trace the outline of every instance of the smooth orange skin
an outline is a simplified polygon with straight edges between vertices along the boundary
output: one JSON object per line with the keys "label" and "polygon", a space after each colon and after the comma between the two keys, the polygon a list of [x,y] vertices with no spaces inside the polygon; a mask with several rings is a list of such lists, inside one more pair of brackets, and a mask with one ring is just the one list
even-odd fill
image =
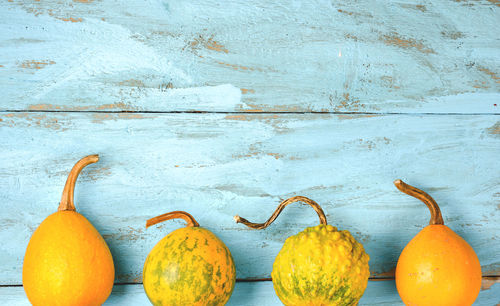
{"label": "smooth orange skin", "polygon": [[481,285],[481,267],[476,254],[470,245],[462,238],[445,225],[428,225],[412,239],[404,249],[399,258],[396,270],[396,284],[400,297],[406,305],[417,306],[424,306],[428,305],[437,306],[452,306],[472,305],[479,293]]}
{"label": "smooth orange skin", "polygon": [[36,306],[70,306],[93,306],[103,304],[110,294],[113,286],[114,278],[114,266],[112,257],[109,249],[103,238],[87,219],[75,211],[61,211],[48,216],[35,231],[30,240],[25,254],[23,268],[23,286],[30,302]]}

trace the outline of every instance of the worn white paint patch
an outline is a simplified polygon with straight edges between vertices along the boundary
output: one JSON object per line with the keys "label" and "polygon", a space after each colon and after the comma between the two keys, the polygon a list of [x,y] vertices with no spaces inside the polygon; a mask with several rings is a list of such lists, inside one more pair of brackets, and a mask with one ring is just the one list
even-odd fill
{"label": "worn white paint patch", "polygon": [[242,94],[240,89],[230,84],[222,84],[224,85],[181,88],[149,89],[145,89],[144,92],[143,105],[161,104],[170,101],[183,101],[183,110],[214,109],[224,109],[230,106],[240,103]]}
{"label": "worn white paint patch", "polygon": [[[427,97],[418,103],[411,105],[406,105],[402,104],[402,101],[395,101],[389,100],[385,103],[388,105],[392,104],[395,108],[397,107],[400,112],[445,113],[454,113],[457,105],[470,105],[471,107],[469,113],[490,113],[492,109],[494,110],[500,107],[500,93],[466,93],[447,96],[431,96]],[[401,105],[398,108],[397,105]]]}
{"label": "worn white paint patch", "polygon": [[[44,15],[37,16],[24,13],[21,9],[13,7],[8,10],[8,26],[11,30],[4,33],[6,40],[11,40],[16,38],[22,28],[34,29],[28,34],[42,41],[36,41],[36,49],[27,51],[33,59],[49,57],[55,64],[51,67],[40,69],[41,74],[37,75],[36,81],[28,90],[15,92],[18,98],[22,99],[29,98],[34,105],[39,101],[50,101],[55,92],[63,90],[75,84],[82,86],[81,82],[91,81],[110,75],[135,71],[158,75],[175,84],[189,86],[194,81],[188,74],[174,65],[168,55],[162,54],[145,43],[137,34],[122,26],[87,17],[84,22],[70,23]],[[5,54],[4,60],[13,64],[22,62],[28,55],[24,52],[17,52],[18,44],[11,44],[2,49]],[[49,46],[54,50],[48,54],[43,51]]]}
{"label": "worn white paint patch", "polygon": [[[45,101],[52,101],[53,97],[70,88],[81,88],[83,82],[94,82],[110,75],[123,75],[123,79],[116,82],[116,97],[124,90],[138,88],[139,96],[133,95],[128,98],[113,102],[119,106],[111,106],[106,108],[126,108],[150,110],[164,109],[171,103],[181,102],[185,110],[205,109],[226,109],[240,103],[241,97],[241,90],[229,84],[189,87],[194,81],[188,74],[174,65],[168,54],[161,54],[153,48],[147,45],[144,38],[122,26],[87,17],[84,22],[69,23],[59,20],[53,21],[53,17],[43,16],[25,15],[21,10],[10,10],[13,16],[9,18],[23,20],[22,25],[34,27],[41,22],[48,25],[32,35],[37,35],[45,31],[58,34],[50,37],[60,47],[51,56],[51,60],[55,63],[54,67],[44,67],[47,77],[40,80],[27,91],[15,93],[29,99],[32,108],[47,110],[56,103],[44,104],[39,103]],[[80,103],[76,109],[90,110],[93,102],[79,96]],[[134,79],[133,75],[139,72],[145,75],[157,75],[155,81],[144,78]],[[17,57],[16,62],[21,62],[24,55],[12,53],[9,58]],[[17,32],[10,31],[7,36],[13,38]],[[94,87],[92,91],[101,92],[99,88]],[[132,70],[133,74],[127,77],[126,74]],[[56,64],[64,60],[64,65]],[[66,111],[72,108],[62,107]],[[21,22],[16,25],[21,28]],[[175,89],[172,84],[176,84]]]}

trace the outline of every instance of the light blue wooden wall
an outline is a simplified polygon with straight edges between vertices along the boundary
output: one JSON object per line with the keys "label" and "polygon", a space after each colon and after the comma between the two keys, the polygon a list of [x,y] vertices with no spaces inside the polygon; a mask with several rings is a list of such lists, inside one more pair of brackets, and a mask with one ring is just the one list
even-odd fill
{"label": "light blue wooden wall", "polygon": [[98,152],[102,159],[82,172],[75,195],[77,209],[99,229],[111,248],[116,266],[116,284],[109,305],[148,305],[141,284],[142,264],[149,251],[160,238],[183,224],[175,221],[144,230],[145,219],[173,210],[187,210],[228,245],[235,259],[239,281],[231,305],[279,305],[269,280],[272,263],[286,237],[318,222],[314,211],[303,205],[290,206],[269,229],[254,232],[232,222],[235,213],[256,221],[267,219],[281,199],[296,195],[308,196],[322,205],[331,224],[350,230],[370,254],[371,281],[361,304],[400,304],[393,280],[393,268],[403,247],[428,221],[430,215],[423,204],[397,191],[391,182],[398,177],[431,193],[441,206],[446,224],[467,240],[478,253],[485,280],[477,305],[492,305],[500,302],[500,217],[499,135],[500,73],[500,3],[496,1],[257,1],[251,3],[240,1],[11,1],[0,2],[0,287],[0,298],[15,306],[28,304],[21,286],[22,259],[28,240],[40,222],[56,209],[68,171],[79,157]]}

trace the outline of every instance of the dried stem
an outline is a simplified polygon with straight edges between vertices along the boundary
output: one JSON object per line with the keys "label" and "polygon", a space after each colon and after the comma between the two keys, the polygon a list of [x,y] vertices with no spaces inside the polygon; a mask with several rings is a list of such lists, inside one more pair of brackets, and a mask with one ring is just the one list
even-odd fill
{"label": "dried stem", "polygon": [[237,215],[233,217],[236,223],[241,223],[251,228],[256,229],[263,229],[270,225],[279,215],[283,210],[286,206],[292,203],[301,201],[311,206],[315,210],[318,215],[320,220],[320,224],[326,225],[327,223],[326,217],[322,209],[319,204],[312,200],[306,197],[300,196],[296,196],[285,200],[280,203],[278,207],[269,219],[264,223],[253,223]]}
{"label": "dried stem", "polygon": [[90,155],[83,158],[78,161],[73,167],[68,176],[63,192],[60,204],[57,211],[75,211],[74,198],[74,190],[76,181],[80,173],[84,167],[90,164],[95,163],[99,160],[99,156],[97,155]]}
{"label": "dried stem", "polygon": [[395,186],[401,191],[420,200],[426,204],[429,209],[431,214],[431,218],[429,224],[432,225],[443,225],[444,223],[439,206],[431,196],[425,192],[419,189],[405,183],[400,179],[394,181]]}
{"label": "dried stem", "polygon": [[146,221],[146,228],[148,227],[164,221],[179,218],[184,220],[187,222],[186,226],[189,227],[199,227],[199,223],[195,220],[193,216],[186,212],[182,211],[174,211],[172,212],[166,213],[150,219]]}

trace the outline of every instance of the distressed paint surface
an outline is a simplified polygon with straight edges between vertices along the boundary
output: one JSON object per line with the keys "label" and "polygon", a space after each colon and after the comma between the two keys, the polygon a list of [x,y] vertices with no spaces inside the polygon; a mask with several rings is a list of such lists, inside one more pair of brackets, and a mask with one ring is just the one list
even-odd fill
{"label": "distressed paint surface", "polygon": [[[175,209],[189,210],[204,226],[220,237],[233,252],[239,280],[268,278],[276,255],[286,237],[318,222],[315,213],[304,205],[291,206],[265,231],[252,231],[231,222],[235,213],[256,221],[265,220],[281,200],[292,195],[306,195],[321,203],[331,224],[350,230],[369,252],[372,278],[391,278],[398,255],[406,243],[428,222],[429,215],[422,203],[398,192],[391,181],[399,177],[431,193],[441,206],[446,223],[476,249],[486,276],[476,305],[500,304],[500,247],[499,240],[500,182],[498,157],[500,137],[500,40],[496,29],[500,19],[500,2],[491,0],[419,1],[200,1],[133,0],[124,2],[83,0],[63,1],[7,1],[0,2],[0,249],[0,300],[9,305],[29,305],[21,287],[1,287],[21,284],[22,259],[28,239],[39,223],[56,209],[68,171],[79,157],[100,152],[102,161],[83,170],[76,192],[76,207],[101,231],[115,257],[117,282],[138,284],[117,285],[106,305],[149,305],[140,283],[142,266],[148,251],[167,233],[183,225],[175,221],[144,230],[145,219]],[[270,281],[238,282],[229,305],[280,305]],[[370,281],[360,305],[397,305],[401,303],[392,281]],[[217,114],[178,114],[174,112],[221,112]]]}
{"label": "distressed paint surface", "polygon": [[267,219],[281,199],[296,195],[308,196],[322,205],[331,224],[348,230],[363,243],[369,256],[372,276],[390,276],[402,248],[429,221],[429,212],[422,203],[397,191],[391,181],[401,178],[431,193],[441,206],[446,224],[467,240],[476,249],[485,275],[498,275],[500,266],[499,189],[498,165],[495,161],[500,144],[497,116],[380,115],[376,116],[317,114],[251,114],[238,116],[222,114],[137,114],[67,113],[5,113],[0,115],[0,132],[3,136],[0,169],[0,184],[7,191],[0,194],[4,209],[0,213],[1,235],[10,238],[0,245],[0,283],[5,284],[20,284],[24,250],[31,233],[44,218],[56,209],[67,173],[77,159],[87,154],[100,153],[101,160],[84,171],[76,189],[76,201],[79,211],[91,221],[106,239],[114,256],[118,282],[139,282],[145,257],[159,239],[182,224],[176,220],[145,231],[144,223],[147,219],[168,211],[185,210],[192,213],[201,225],[212,231],[225,242],[233,254],[239,279],[269,277],[273,262],[286,237],[319,223],[313,209],[299,205],[288,207],[272,227],[262,231],[250,230],[232,221],[235,214],[257,221]]}
{"label": "distressed paint surface", "polygon": [[500,20],[500,8],[496,1],[368,1],[213,1],[192,2],[182,1],[136,0],[118,4],[113,1],[16,1],[0,3],[0,110],[117,111],[173,111],[324,112],[429,113],[499,113],[500,89],[500,39],[493,30]]}
{"label": "distressed paint surface", "polygon": [[[268,282],[240,282],[236,284],[235,290],[227,305],[230,306],[250,306],[273,305],[282,305],[275,294],[272,283]],[[361,299],[358,305],[386,305],[384,306],[404,305],[397,295],[394,295],[395,287],[394,281],[369,281],[364,295]],[[147,298],[141,285],[115,285],[112,293],[110,297],[104,305],[106,306],[119,305],[127,305],[146,306],[151,305]],[[0,295],[9,306],[30,306],[21,287],[0,288]],[[481,291],[474,305],[479,306],[487,306],[496,305],[499,301],[498,295],[500,291],[500,283],[496,283],[486,290]]]}

